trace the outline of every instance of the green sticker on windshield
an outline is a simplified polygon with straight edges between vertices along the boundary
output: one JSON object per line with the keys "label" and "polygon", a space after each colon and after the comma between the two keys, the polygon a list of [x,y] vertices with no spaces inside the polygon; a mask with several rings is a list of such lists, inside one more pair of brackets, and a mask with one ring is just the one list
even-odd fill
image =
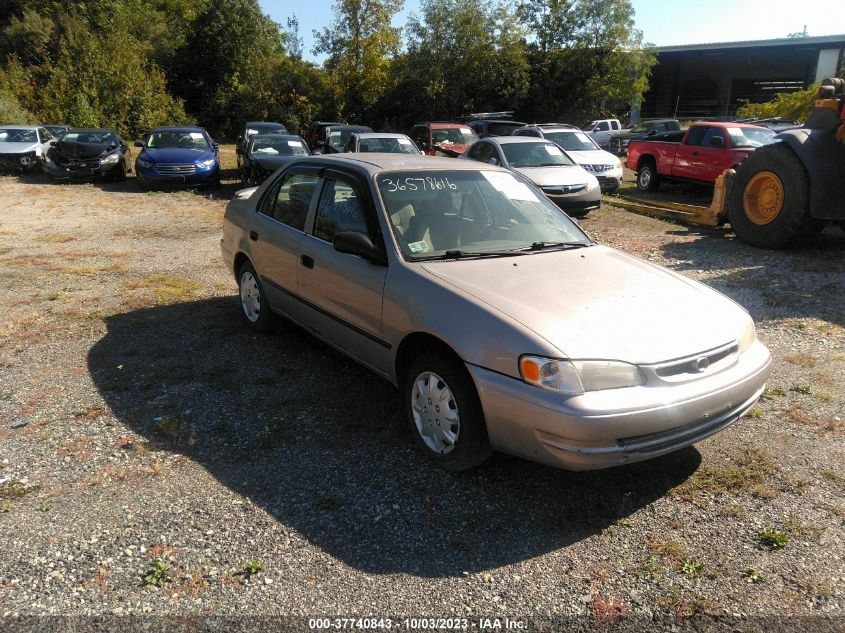
{"label": "green sticker on windshield", "polygon": [[409,243],[408,246],[412,253],[426,252],[426,251],[430,250],[430,247],[425,240]]}

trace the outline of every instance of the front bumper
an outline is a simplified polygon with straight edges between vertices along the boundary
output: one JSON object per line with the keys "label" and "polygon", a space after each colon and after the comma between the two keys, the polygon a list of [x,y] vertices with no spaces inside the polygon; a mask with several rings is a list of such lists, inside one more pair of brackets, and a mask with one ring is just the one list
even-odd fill
{"label": "front bumper", "polygon": [[41,169],[43,165],[43,159],[31,152],[17,154],[13,153],[6,153],[0,154],[0,171],[5,172],[19,173],[33,171]]}
{"label": "front bumper", "polygon": [[204,169],[196,168],[196,170],[188,174],[163,174],[156,170],[156,164],[149,168],[143,167],[136,162],[136,176],[140,183],[146,186],[193,186],[216,185],[219,175],[219,165],[215,165],[209,168]]}
{"label": "front bumper", "polygon": [[476,385],[485,415],[490,442],[495,449],[559,467],[574,470],[593,470],[641,461],[681,449],[712,435],[734,422],[749,410],[761,395],[770,371],[771,355],[763,344],[756,342],[729,367],[711,375],[683,383],[661,386],[645,386],[594,392],[569,397],[529,385],[517,379],[475,366],[467,365]]}
{"label": "front bumper", "polygon": [[47,170],[52,177],[57,180],[66,179],[87,179],[112,176],[118,174],[120,169],[120,161],[110,164],[104,164],[98,159],[88,159],[86,160],[77,160],[71,161],[65,164],[60,164],[52,160],[47,162]]}
{"label": "front bumper", "polygon": [[567,213],[575,214],[588,212],[588,211],[599,208],[601,197],[601,186],[589,191],[587,190],[569,194],[556,194],[543,187],[543,192],[546,197]]}

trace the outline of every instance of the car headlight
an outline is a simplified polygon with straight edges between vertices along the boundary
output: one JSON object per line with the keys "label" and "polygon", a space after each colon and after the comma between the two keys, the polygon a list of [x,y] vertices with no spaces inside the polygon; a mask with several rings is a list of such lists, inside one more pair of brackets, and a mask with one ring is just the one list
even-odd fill
{"label": "car headlight", "polygon": [[217,159],[211,158],[206,160],[197,162],[197,167],[201,169],[207,169],[213,167]]}
{"label": "car headlight", "polygon": [[645,377],[637,366],[624,362],[604,360],[569,360],[551,359],[533,356],[522,356],[519,363],[521,375],[524,381],[544,389],[570,395],[579,395],[586,392],[637,386],[645,384]]}
{"label": "car headlight", "polygon": [[622,165],[621,160],[617,159],[615,163],[614,169],[622,169]]}
{"label": "car headlight", "polygon": [[137,160],[137,164],[143,168],[151,168],[153,164],[152,162],[139,157]]}
{"label": "car headlight", "polygon": [[588,182],[586,191],[592,191],[598,188],[600,185],[597,179],[593,178],[592,182]]}
{"label": "car headlight", "polygon": [[740,354],[747,350],[756,340],[756,329],[753,320],[749,318],[747,323],[740,336],[738,339],[738,350]]}
{"label": "car headlight", "polygon": [[119,160],[119,154],[110,154],[100,161],[102,165],[111,165],[116,164]]}

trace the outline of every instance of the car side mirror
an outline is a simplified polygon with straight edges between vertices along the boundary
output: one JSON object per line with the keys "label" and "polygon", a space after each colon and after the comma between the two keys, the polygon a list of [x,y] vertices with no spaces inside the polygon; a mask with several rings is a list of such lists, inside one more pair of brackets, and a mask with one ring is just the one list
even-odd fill
{"label": "car side mirror", "polygon": [[134,146],[143,148],[144,144],[143,141],[136,140],[134,143]]}
{"label": "car side mirror", "polygon": [[386,264],[383,254],[375,245],[369,236],[363,233],[352,231],[342,231],[335,234],[333,241],[333,248],[339,252],[359,256],[371,262],[383,265]]}
{"label": "car side mirror", "polygon": [[715,136],[710,139],[709,143],[711,147],[717,148],[721,148],[725,146],[725,142],[724,138],[720,137],[715,137]]}
{"label": "car side mirror", "polygon": [[494,157],[492,157],[487,160],[488,164],[496,166],[500,164],[498,158]]}

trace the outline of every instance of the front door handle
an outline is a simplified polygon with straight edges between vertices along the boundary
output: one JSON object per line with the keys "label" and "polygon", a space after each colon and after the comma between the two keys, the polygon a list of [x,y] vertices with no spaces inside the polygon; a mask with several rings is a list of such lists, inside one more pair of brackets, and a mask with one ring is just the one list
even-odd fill
{"label": "front door handle", "polygon": [[258,241],[259,237],[258,233],[256,231],[252,230],[251,230],[249,234],[250,239],[253,241]]}
{"label": "front door handle", "polygon": [[303,254],[300,258],[300,261],[303,266],[310,269],[314,268],[315,261],[312,257]]}

